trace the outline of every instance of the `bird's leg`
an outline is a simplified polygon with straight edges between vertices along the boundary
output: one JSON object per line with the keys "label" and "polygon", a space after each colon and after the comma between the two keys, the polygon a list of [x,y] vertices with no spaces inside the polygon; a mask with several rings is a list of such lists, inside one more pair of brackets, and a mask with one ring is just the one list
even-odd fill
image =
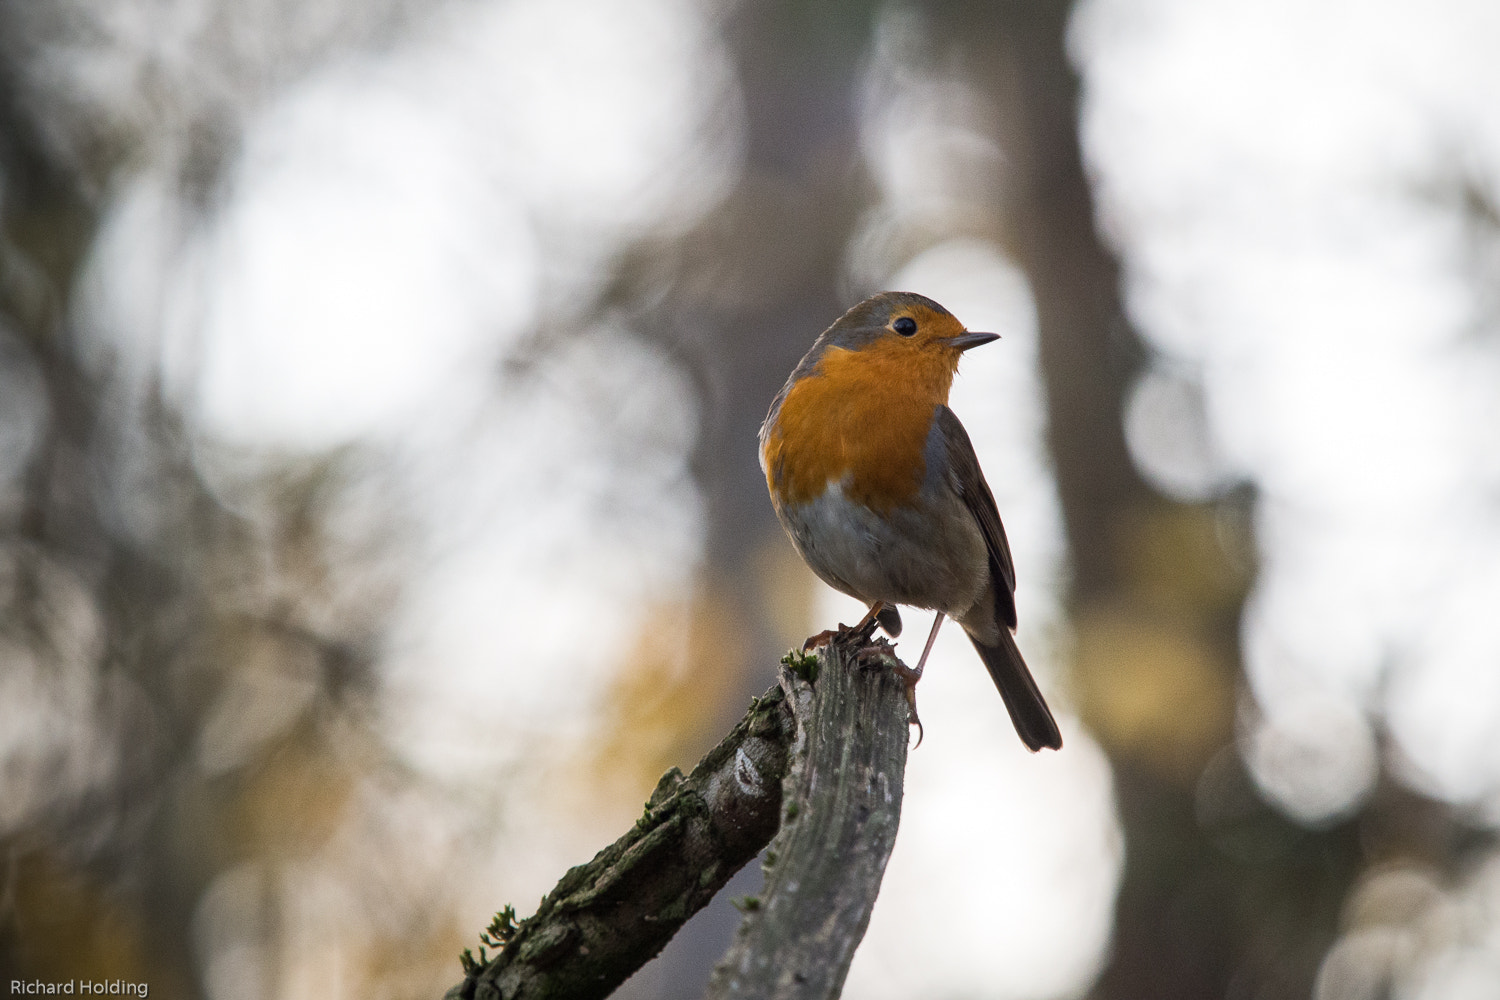
{"label": "bird's leg", "polygon": [[806,652],[820,646],[826,645],[835,638],[845,635],[857,636],[861,645],[868,643],[875,626],[887,605],[881,601],[877,601],[871,607],[869,611],[858,624],[852,627],[840,623],[837,629],[824,631],[806,639],[802,650]]}
{"label": "bird's leg", "polygon": [[914,692],[914,686],[922,675],[926,661],[933,647],[941,625],[945,617],[944,612],[937,612],[933,625],[918,664],[911,672],[915,676],[911,678],[909,691]]}
{"label": "bird's leg", "polygon": [[920,746],[924,732],[917,710],[915,693],[916,685],[923,674],[926,661],[933,647],[941,625],[945,617],[944,612],[937,612],[928,638],[916,668],[904,669],[898,673],[905,685],[905,691],[910,713],[909,722],[918,725],[919,735],[916,746]]}

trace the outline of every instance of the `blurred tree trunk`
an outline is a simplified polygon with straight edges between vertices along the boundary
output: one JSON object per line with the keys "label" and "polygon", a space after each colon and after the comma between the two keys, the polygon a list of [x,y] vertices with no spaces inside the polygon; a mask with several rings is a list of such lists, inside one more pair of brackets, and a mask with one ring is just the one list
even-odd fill
{"label": "blurred tree trunk", "polygon": [[[1118,265],[1098,235],[1078,133],[1079,84],[1065,47],[1072,4],[1063,1],[983,3],[963,1],[933,7],[939,36],[961,45],[967,70],[998,104],[1000,141],[1011,166],[1003,227],[1011,254],[1028,274],[1038,311],[1041,361],[1048,399],[1048,434],[1070,551],[1075,695],[1085,720],[1110,754],[1127,851],[1110,958],[1092,994],[1100,1000],[1198,1000],[1205,997],[1307,994],[1355,871],[1355,846],[1346,828],[1318,836],[1299,830],[1260,804],[1233,748],[1234,701],[1242,684],[1237,627],[1250,579],[1249,496],[1239,493],[1207,505],[1179,505],[1156,494],[1138,475],[1127,450],[1122,418],[1126,395],[1149,354],[1123,312]],[[1196,801],[1209,764],[1213,778],[1236,803],[1235,830],[1206,830]],[[1152,705],[1144,716],[1124,714],[1145,692]],[[1223,849],[1236,836],[1258,845],[1250,850]]]}

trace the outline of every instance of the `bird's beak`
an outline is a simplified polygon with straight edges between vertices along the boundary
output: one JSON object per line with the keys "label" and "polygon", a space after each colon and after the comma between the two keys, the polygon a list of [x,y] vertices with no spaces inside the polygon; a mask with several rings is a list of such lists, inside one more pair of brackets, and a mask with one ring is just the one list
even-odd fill
{"label": "bird's beak", "polygon": [[963,351],[989,343],[1000,338],[999,334],[988,332],[966,332],[955,337],[947,338],[947,343],[954,348]]}

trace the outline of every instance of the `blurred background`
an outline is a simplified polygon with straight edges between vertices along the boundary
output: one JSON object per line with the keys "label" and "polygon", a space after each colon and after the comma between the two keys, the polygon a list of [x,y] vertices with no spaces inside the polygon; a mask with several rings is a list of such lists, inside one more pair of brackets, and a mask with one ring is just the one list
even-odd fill
{"label": "blurred background", "polygon": [[[952,400],[973,436],[1016,549],[1022,645],[1064,726],[1062,753],[1027,756],[960,630],[947,630],[921,687],[927,740],[911,757],[900,840],[845,995],[853,1000],[976,998],[1462,1000],[1496,997],[1500,967],[1500,8],[1488,0],[1116,0],[898,3],[680,0],[58,0],[0,3],[0,979],[122,979],[164,998],[435,997],[460,977],[457,955],[505,902],[527,915],[556,879],[627,829],[663,769],[691,765],[769,684],[782,651],[860,610],[812,579],[773,522],[754,443],[769,400],[817,334],[858,298],[887,287],[923,292],[1002,341],[966,357]],[[752,865],[621,996],[695,998],[737,921],[723,897],[756,891]]]}

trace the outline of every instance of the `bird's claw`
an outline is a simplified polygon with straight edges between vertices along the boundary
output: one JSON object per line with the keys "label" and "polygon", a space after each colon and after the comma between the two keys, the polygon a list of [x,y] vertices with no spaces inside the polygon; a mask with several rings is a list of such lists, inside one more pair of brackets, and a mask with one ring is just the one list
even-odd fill
{"label": "bird's claw", "polygon": [[825,630],[805,640],[802,648],[804,652],[809,652],[816,648],[827,645],[839,637],[848,627],[840,624],[839,628],[834,630]]}
{"label": "bird's claw", "polygon": [[835,641],[861,647],[868,645],[871,641],[875,630],[883,624],[878,617],[868,615],[865,620],[853,626],[840,622],[836,629],[825,630],[810,637],[804,642],[803,651],[807,652]]}
{"label": "bird's claw", "polygon": [[877,618],[872,617],[858,626],[852,627],[841,625],[841,629],[847,630],[847,641],[856,648],[857,655],[862,653],[874,643],[877,642],[886,648],[890,648],[885,639],[874,640],[874,633],[880,624]]}

